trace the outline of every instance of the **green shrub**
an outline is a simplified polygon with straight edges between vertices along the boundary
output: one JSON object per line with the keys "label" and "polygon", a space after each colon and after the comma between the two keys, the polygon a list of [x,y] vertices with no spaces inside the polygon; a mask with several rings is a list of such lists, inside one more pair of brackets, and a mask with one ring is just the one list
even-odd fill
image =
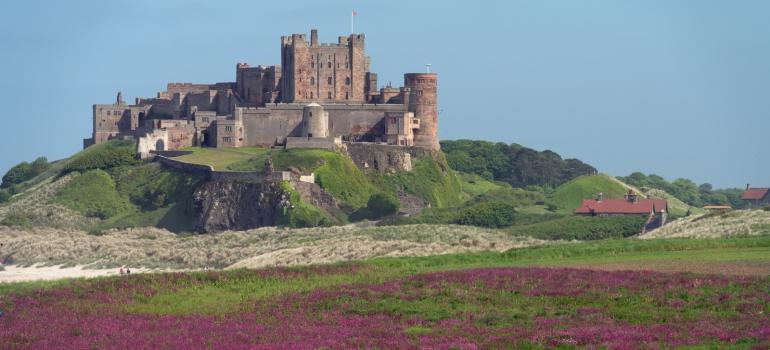
{"label": "green shrub", "polygon": [[513,224],[515,220],[515,204],[508,202],[497,201],[493,202],[482,202],[460,210],[455,216],[453,223],[464,225],[478,226],[485,227],[496,228],[509,226]]}
{"label": "green shrub", "polygon": [[609,216],[605,217],[575,216],[570,216],[557,219],[529,225],[517,226],[512,227],[507,231],[515,235],[519,235],[532,236],[537,238],[559,240],[557,239],[574,240],[596,240],[600,239],[628,237],[640,233],[647,219],[642,216],[630,215],[628,216]]}
{"label": "green shrub", "polygon": [[92,170],[77,176],[59,191],[56,195],[54,201],[82,214],[91,217],[97,217],[102,219],[106,219],[129,209],[130,205],[117,191],[115,183],[108,173],[102,170]]}
{"label": "green shrub", "polygon": [[103,170],[126,165],[134,165],[139,162],[135,159],[135,144],[133,141],[121,140],[113,140],[103,144],[92,146],[71,159],[64,169],[64,174],[75,171],[82,172],[95,169],[101,169]]}
{"label": "green shrub", "polygon": [[183,201],[190,198],[201,177],[170,171],[164,171],[157,162],[136,167],[129,167],[125,166],[114,168],[109,171],[115,180],[118,192],[145,211],[150,211],[165,207],[173,203]]}
{"label": "green shrub", "polygon": [[770,211],[770,205],[766,205],[761,208],[765,211]]}
{"label": "green shrub", "polygon": [[38,157],[38,158],[34,160],[31,164],[31,171],[33,175],[33,177],[38,175],[42,173],[50,168],[50,164],[47,159],[46,157]]}
{"label": "green shrub", "polygon": [[5,189],[0,189],[0,203],[2,203],[6,202],[10,199],[12,195]]}
{"label": "green shrub", "polygon": [[381,217],[395,214],[398,212],[400,204],[396,198],[381,193],[377,193],[370,197],[367,204],[367,208],[372,212],[377,213]]}
{"label": "green shrub", "polygon": [[358,210],[351,215],[350,219],[354,221],[359,221],[364,219],[375,220],[384,217],[396,214],[398,212],[400,204],[396,198],[382,193],[376,193],[369,198],[367,206]]}
{"label": "green shrub", "polygon": [[25,214],[16,212],[18,213],[12,213],[6,216],[0,223],[1,224],[6,226],[19,227],[25,227],[30,225],[30,220]]}
{"label": "green shrub", "polygon": [[2,184],[0,187],[5,188],[9,187],[12,185],[21,183],[29,179],[31,173],[32,167],[30,163],[26,162],[22,162],[9,169],[3,177],[2,180]]}

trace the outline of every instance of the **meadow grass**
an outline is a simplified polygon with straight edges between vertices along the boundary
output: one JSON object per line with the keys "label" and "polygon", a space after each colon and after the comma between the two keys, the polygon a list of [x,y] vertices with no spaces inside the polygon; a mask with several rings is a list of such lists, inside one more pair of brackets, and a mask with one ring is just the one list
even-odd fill
{"label": "meadow grass", "polygon": [[[8,313],[0,338],[13,348],[78,343],[78,347],[139,348],[162,344],[164,348],[187,348],[186,339],[206,342],[208,348],[235,349],[251,344],[278,347],[312,343],[314,348],[454,348],[474,348],[576,348],[595,345],[599,348],[613,348],[701,346],[705,348],[765,348],[767,344],[770,278],[695,274],[668,274],[640,271],[614,272],[564,268],[587,262],[605,264],[621,261],[673,261],[681,264],[737,261],[770,264],[770,235],[727,239],[611,240],[514,249],[501,253],[481,253],[401,258],[379,258],[366,261],[301,267],[138,275],[81,280],[0,285],[0,306]],[[51,320],[52,327],[41,327],[39,319]]]}
{"label": "meadow grass", "polygon": [[234,278],[220,280],[216,283],[204,283],[173,291],[164,290],[131,306],[131,311],[136,312],[164,314],[221,314],[239,310],[253,302],[287,293],[299,293],[346,284],[372,284],[424,273],[476,268],[540,266],[565,267],[587,264],[597,265],[624,262],[677,262],[682,263],[707,262],[752,262],[770,265],[770,236],[710,240],[673,239],[669,240],[609,240],[570,244],[562,244],[514,249],[501,253],[488,252],[444,255],[423,257],[377,258],[358,263],[347,263],[332,265],[356,267],[349,269],[342,268],[340,272],[321,276],[311,274],[273,279]]}
{"label": "meadow grass", "polygon": [[216,170],[228,170],[228,166],[240,162],[245,161],[265,153],[269,151],[269,149],[261,147],[218,148],[202,147],[191,147],[182,149],[185,151],[192,151],[192,154],[176,157],[173,159],[185,162],[199,164],[210,165]]}

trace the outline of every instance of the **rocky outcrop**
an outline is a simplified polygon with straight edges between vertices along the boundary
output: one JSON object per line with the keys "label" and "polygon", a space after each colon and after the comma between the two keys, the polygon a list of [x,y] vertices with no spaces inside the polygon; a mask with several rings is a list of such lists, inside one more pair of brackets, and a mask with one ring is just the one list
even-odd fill
{"label": "rocky outcrop", "polygon": [[374,170],[383,173],[392,173],[400,171],[412,171],[412,160],[424,157],[430,153],[424,149],[419,147],[410,147],[389,145],[368,143],[346,143],[343,152],[350,156],[354,163],[360,168],[364,170]]}
{"label": "rocky outcrop", "polygon": [[318,184],[305,182],[292,182],[292,186],[298,193],[302,201],[317,207],[327,213],[330,217],[334,217],[333,212],[337,209],[339,209],[339,204],[335,198],[330,194],[322,189]]}
{"label": "rocky outcrop", "polygon": [[274,226],[285,208],[290,207],[289,194],[284,191],[278,182],[217,181],[210,181],[202,184],[197,188],[193,196],[194,220],[194,227],[196,231],[202,233],[229,230],[243,230],[267,226]]}

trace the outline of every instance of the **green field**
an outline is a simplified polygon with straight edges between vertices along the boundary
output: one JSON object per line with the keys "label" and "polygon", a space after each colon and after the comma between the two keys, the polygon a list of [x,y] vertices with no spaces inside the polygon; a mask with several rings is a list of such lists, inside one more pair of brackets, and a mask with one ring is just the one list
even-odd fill
{"label": "green field", "polygon": [[[545,266],[556,267],[586,266],[611,268],[615,263],[634,270],[626,263],[639,263],[638,269],[648,266],[651,271],[672,263],[680,264],[680,268],[672,271],[695,271],[704,272],[699,266],[710,266],[717,272],[726,272],[742,264],[763,266],[764,271],[770,272],[770,236],[714,240],[671,239],[667,240],[611,240],[516,249],[503,253],[483,253],[401,258],[379,258],[360,263],[367,268],[361,268],[355,273],[345,273],[322,276],[302,275],[295,279],[233,279],[228,281],[201,285],[180,292],[170,291],[157,294],[136,305],[134,310],[159,314],[220,314],[239,308],[247,300],[258,300],[289,292],[301,292],[344,284],[377,283],[406,276],[432,272],[475,268]],[[205,274],[197,274],[201,279]]]}
{"label": "green field", "polygon": [[[59,343],[108,348],[146,348],[150,347],[179,348],[236,349],[256,344],[267,348],[299,347],[322,348],[458,348],[497,348],[511,346],[530,349],[595,347],[602,348],[674,347],[756,349],[769,345],[763,329],[769,326],[770,256],[770,235],[727,239],[609,240],[514,249],[501,253],[492,252],[421,257],[379,258],[366,261],[304,267],[154,274],[66,281],[0,284],[0,308],[6,311],[0,338],[9,348],[37,348]],[[40,327],[41,317],[51,321],[51,326]]]}

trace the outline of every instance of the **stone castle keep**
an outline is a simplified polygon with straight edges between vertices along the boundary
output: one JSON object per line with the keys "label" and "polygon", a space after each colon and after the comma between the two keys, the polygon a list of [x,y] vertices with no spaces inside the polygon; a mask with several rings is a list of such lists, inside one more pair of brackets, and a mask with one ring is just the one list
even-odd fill
{"label": "stone castle keep", "polygon": [[344,142],[364,142],[438,149],[437,75],[433,73],[405,73],[403,87],[377,87],[377,75],[370,71],[370,59],[365,52],[365,35],[359,34],[339,37],[337,43],[318,43],[317,30],[312,30],[309,42],[303,33],[281,37],[281,65],[259,66],[238,63],[236,67],[236,81],[211,84],[169,83],[166,90],[153,98],[137,98],[133,105],[128,105],[119,92],[115,104],[93,104],[93,136],[84,140],[84,146],[102,143],[110,139],[132,137],[139,140],[139,153],[146,156],[151,151],[173,150],[189,146],[232,147],[253,146],[299,148],[332,148]]}

